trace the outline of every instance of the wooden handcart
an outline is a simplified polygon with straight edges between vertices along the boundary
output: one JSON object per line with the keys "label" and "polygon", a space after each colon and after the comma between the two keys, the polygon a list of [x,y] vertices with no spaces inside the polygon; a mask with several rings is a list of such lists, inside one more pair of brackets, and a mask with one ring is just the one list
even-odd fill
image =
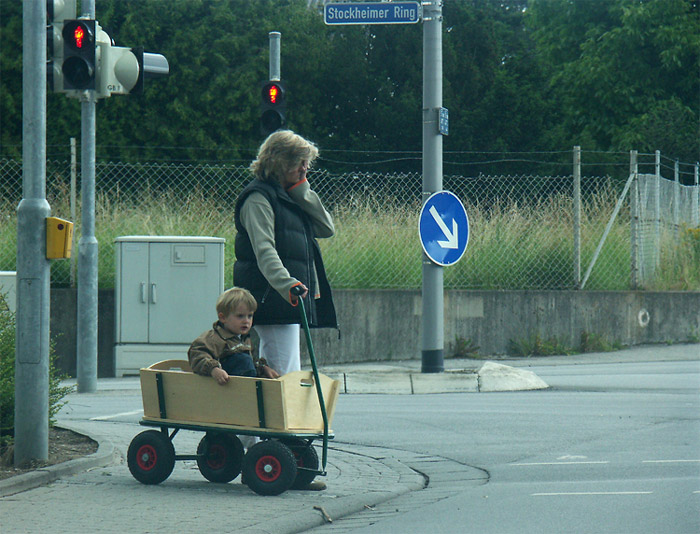
{"label": "wooden handcart", "polygon": [[[249,488],[261,495],[277,495],[289,489],[306,487],[317,475],[326,476],[328,441],[334,437],[330,428],[339,392],[339,382],[318,372],[302,302],[303,323],[312,364],[312,371],[296,371],[275,379],[240,377],[232,376],[223,387],[210,378],[192,373],[188,362],[183,360],[166,360],[140,370],[144,415],[139,424],[157,428],[142,432],[134,437],[128,449],[127,464],[134,478],[145,484],[158,484],[170,477],[176,460],[195,460],[202,475],[211,482],[226,483],[236,478],[241,472]],[[181,429],[205,432],[194,455],[177,455],[172,440]],[[261,440],[244,452],[240,435],[257,436]],[[322,440],[321,464],[313,444],[314,440]]]}

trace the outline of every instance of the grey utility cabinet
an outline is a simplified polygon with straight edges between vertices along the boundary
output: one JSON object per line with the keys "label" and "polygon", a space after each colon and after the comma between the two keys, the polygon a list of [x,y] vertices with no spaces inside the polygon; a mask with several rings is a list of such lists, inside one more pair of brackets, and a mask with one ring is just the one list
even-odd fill
{"label": "grey utility cabinet", "polygon": [[115,343],[115,371],[117,378],[127,374],[138,374],[139,369],[165,359],[186,359],[186,353],[190,343],[216,320],[215,302],[224,289],[224,238],[191,236],[122,236],[115,239],[115,320],[116,326]]}

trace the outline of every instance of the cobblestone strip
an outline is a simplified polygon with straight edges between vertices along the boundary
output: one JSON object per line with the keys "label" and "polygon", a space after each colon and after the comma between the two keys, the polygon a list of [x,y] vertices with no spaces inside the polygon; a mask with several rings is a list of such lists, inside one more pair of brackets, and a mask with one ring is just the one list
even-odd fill
{"label": "cobblestone strip", "polygon": [[[329,450],[326,481],[329,489],[321,492],[288,491],[277,497],[261,497],[241,484],[239,479],[227,484],[213,484],[203,479],[194,462],[177,462],[172,475],[160,485],[148,486],[138,483],[130,474],[124,460],[129,441],[143,428],[132,425],[101,422],[97,430],[100,434],[113,442],[120,455],[112,465],[83,472],[53,482],[47,485],[0,499],[0,514],[3,534],[74,534],[79,531],[100,534],[187,532],[286,533],[301,532],[325,523],[321,509],[331,517],[341,517],[395,498],[404,493],[424,487],[426,479],[403,463],[402,459],[383,449],[364,449],[350,445],[336,444]],[[177,453],[188,454],[195,450],[202,433],[182,433],[175,438]]]}

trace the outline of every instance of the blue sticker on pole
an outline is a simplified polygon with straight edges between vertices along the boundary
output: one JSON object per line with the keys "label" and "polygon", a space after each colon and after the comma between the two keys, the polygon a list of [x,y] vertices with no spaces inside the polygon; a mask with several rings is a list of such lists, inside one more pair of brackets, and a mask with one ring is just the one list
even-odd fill
{"label": "blue sticker on pole", "polygon": [[449,266],[460,260],[466,250],[469,236],[469,224],[467,214],[463,204],[456,195],[448,191],[440,191],[431,195],[424,204],[421,210],[419,218],[419,234],[422,247],[425,253],[431,261],[441,266]]}

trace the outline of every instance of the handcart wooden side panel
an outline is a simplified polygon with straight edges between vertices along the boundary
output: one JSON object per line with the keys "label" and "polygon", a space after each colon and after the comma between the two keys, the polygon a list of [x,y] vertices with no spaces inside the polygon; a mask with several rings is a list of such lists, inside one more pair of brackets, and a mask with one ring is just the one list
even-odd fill
{"label": "handcart wooden side panel", "polygon": [[[298,371],[287,374],[277,379],[268,379],[232,376],[227,384],[220,385],[210,378],[192,373],[188,362],[184,360],[165,360],[140,371],[142,396],[144,411],[144,422],[162,422],[190,424],[237,426],[258,433],[268,430],[278,433],[324,433],[324,424],[322,414],[319,410],[318,399],[314,381],[314,374],[310,371]],[[318,378],[326,405],[329,426],[331,422],[339,392],[339,382],[319,373]]]}

